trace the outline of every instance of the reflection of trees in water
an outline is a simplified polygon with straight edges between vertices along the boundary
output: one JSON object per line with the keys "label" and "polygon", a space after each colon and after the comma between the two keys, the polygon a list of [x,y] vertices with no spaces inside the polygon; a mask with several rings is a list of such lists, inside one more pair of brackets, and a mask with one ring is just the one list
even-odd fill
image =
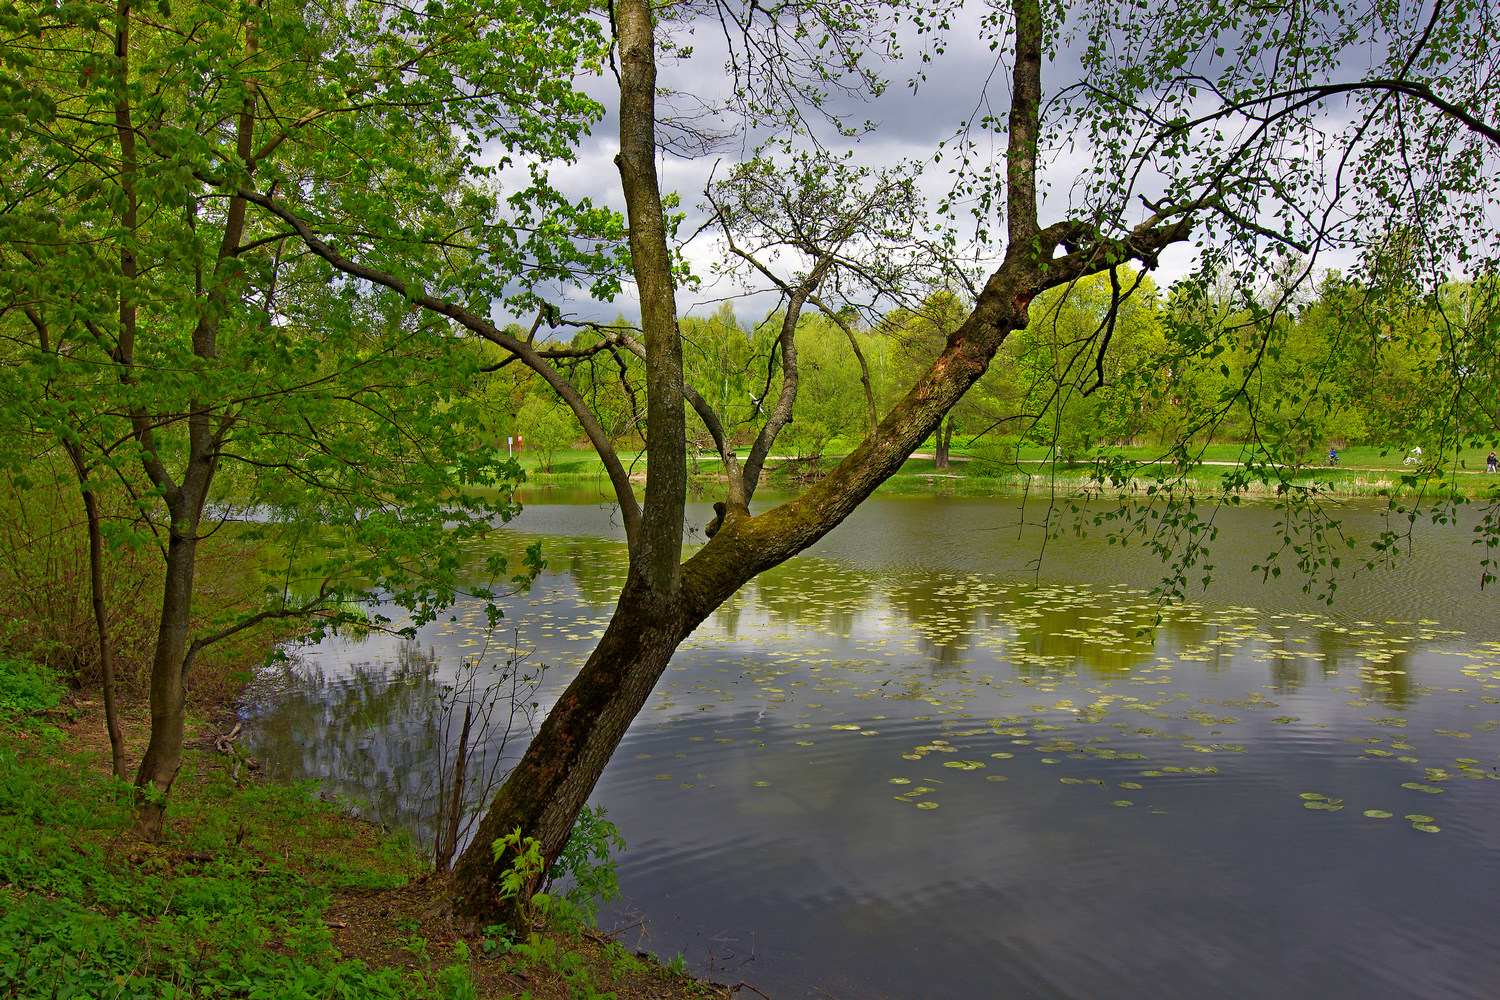
{"label": "reflection of trees in water", "polygon": [[723,633],[727,638],[732,639],[738,635],[740,622],[744,609],[750,602],[750,598],[741,591],[737,591],[728,598],[713,614],[712,621]]}
{"label": "reflection of trees in water", "polygon": [[1342,631],[1326,626],[1303,629],[1267,644],[1273,652],[1285,654],[1271,657],[1269,664],[1273,689],[1284,694],[1300,688],[1311,679],[1347,678],[1347,684],[1352,687],[1357,683],[1364,696],[1394,708],[1409,706],[1421,694],[1414,678],[1420,659],[1407,644],[1414,641],[1414,637],[1397,637],[1373,628]]}
{"label": "reflection of trees in water", "polygon": [[549,571],[565,573],[574,585],[582,598],[597,606],[612,606],[616,600],[628,569],[628,554],[622,545],[610,542],[580,539],[549,540],[544,545],[543,552]]}
{"label": "reflection of trees in water", "polygon": [[[912,570],[875,574],[818,558],[801,558],[769,570],[723,604],[711,619],[728,639],[742,631],[745,612],[758,608],[789,624],[846,639],[874,619],[888,616],[917,640],[918,650],[936,675],[947,676],[972,663],[975,647],[1005,640],[994,655],[1010,662],[1018,674],[1032,678],[1079,671],[1102,681],[1124,676],[1150,663],[1155,656],[1185,652],[1208,673],[1230,669],[1233,660],[1259,641],[1293,655],[1268,657],[1269,682],[1279,691],[1293,691],[1317,677],[1346,672],[1366,685],[1368,696],[1392,705],[1405,705],[1413,698],[1412,655],[1405,648],[1385,649],[1391,667],[1406,673],[1374,673],[1369,659],[1376,637],[1338,631],[1314,614],[1295,615],[1299,626],[1285,635],[1270,630],[1259,612],[1248,608],[1158,607],[1136,594],[1083,592],[1080,588],[1010,584],[978,577]],[[618,543],[592,539],[548,539],[546,550],[549,571],[565,575],[583,600],[596,606],[610,605],[628,566],[624,549]],[[967,587],[978,580],[977,594]]]}
{"label": "reflection of trees in water", "polygon": [[[1369,696],[1393,705],[1406,704],[1412,697],[1413,656],[1387,636],[1336,631],[1331,621],[1315,615],[1297,615],[1287,630],[1276,628],[1255,609],[1158,606],[1131,594],[1017,584],[920,571],[880,574],[851,570],[823,560],[807,559],[784,564],[733,596],[716,614],[715,622],[731,639],[737,634],[743,613],[758,604],[775,617],[811,631],[847,638],[857,633],[862,622],[889,616],[916,638],[919,653],[936,676],[949,676],[974,663],[976,646],[995,650],[996,659],[1009,662],[1018,675],[1035,678],[1080,672],[1101,681],[1124,677],[1152,663],[1157,656],[1180,656],[1207,673],[1229,672],[1237,658],[1259,648],[1274,651],[1266,660],[1272,686],[1281,691],[1293,691],[1313,678],[1347,671],[1367,685]],[[1391,661],[1375,665],[1403,672],[1371,671],[1370,655],[1377,650]]]}
{"label": "reflection of trees in water", "polygon": [[766,611],[783,620],[830,635],[846,638],[853,635],[861,618],[878,605],[879,583],[870,573],[849,569],[823,560],[808,558],[784,564],[762,574],[746,587],[753,590],[754,598]]}
{"label": "reflection of trees in water", "polygon": [[1026,655],[1012,658],[1013,668],[1022,676],[1038,676],[1065,671],[1082,673],[1104,680],[1125,676],[1151,661],[1158,648],[1161,633],[1152,631],[1152,612],[1069,601],[1065,606],[1046,599],[1028,599],[1025,591],[1018,591],[1012,616],[1014,635],[1010,648]]}
{"label": "reflection of trees in water", "polygon": [[352,662],[345,671],[331,677],[317,664],[293,658],[268,683],[275,696],[260,695],[253,706],[256,752],[266,759],[273,775],[319,779],[322,792],[350,801],[356,813],[386,824],[412,827],[419,843],[432,844],[460,742],[465,709],[474,716],[491,713],[488,726],[471,727],[464,796],[467,814],[481,803],[484,791],[519,755],[530,732],[535,676],[519,670],[516,655],[509,666],[460,665],[455,680],[442,676],[440,653],[408,639],[396,648],[395,662]]}
{"label": "reflection of trees in water", "polygon": [[[1263,659],[1272,689],[1286,694],[1318,680],[1360,687],[1361,695],[1395,708],[1410,704],[1423,690],[1416,677],[1425,640],[1396,634],[1417,627],[1339,623],[1309,611],[1268,614],[1255,607],[1176,606],[1159,609],[1141,592],[1090,591],[1084,586],[1008,581],[1000,575],[942,573],[914,567],[872,572],[823,558],[801,557],[764,574],[719,608],[710,621],[729,638],[736,638],[761,609],[792,625],[847,639],[869,628],[912,640],[934,675],[948,677],[992,656],[1026,678],[1082,673],[1102,681],[1120,677],[1149,665],[1155,656],[1179,656],[1205,672],[1225,671],[1246,655]],[[549,574],[572,583],[579,598],[599,609],[612,606],[629,564],[622,544],[599,538],[548,537],[543,541]],[[995,549],[966,535],[963,545],[979,545],[997,567],[1013,564],[1013,543]],[[503,532],[517,556],[534,536]],[[478,581],[483,552],[476,552],[473,567],[466,567]],[[1259,649],[1282,651],[1261,657]],[[1277,621],[1294,627],[1274,629]]]}
{"label": "reflection of trees in water", "polygon": [[980,624],[985,609],[954,588],[952,578],[933,574],[909,574],[887,585],[885,597],[891,609],[903,615],[910,624],[934,675],[950,675],[962,668],[975,635],[986,633]]}

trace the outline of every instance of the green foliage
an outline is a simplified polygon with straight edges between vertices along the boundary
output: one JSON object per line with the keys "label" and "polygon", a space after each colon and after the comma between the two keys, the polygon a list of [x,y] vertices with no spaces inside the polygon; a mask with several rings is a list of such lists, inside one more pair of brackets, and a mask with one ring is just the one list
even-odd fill
{"label": "green foliage", "polygon": [[0,656],[0,720],[14,716],[56,707],[66,690],[53,672],[28,660]]}
{"label": "green foliage", "polygon": [[[494,841],[491,848],[496,862],[510,860],[500,879],[502,897],[515,901],[519,909],[522,926],[529,930],[525,940],[510,940],[504,928],[494,928],[486,938],[486,949],[513,950],[529,961],[551,960],[556,955],[551,942],[541,937],[536,929],[539,924],[576,934],[583,925],[592,924],[601,905],[619,896],[614,853],[624,849],[624,841],[615,826],[606,819],[604,807],[585,808],[580,813],[566,846],[549,870],[536,837],[523,837],[518,829]],[[572,882],[561,894],[550,891],[554,882]],[[545,873],[548,884],[538,890]]]}
{"label": "green foliage", "polygon": [[620,896],[617,874],[617,854],[625,849],[625,842],[617,827],[605,818],[606,810],[602,805],[581,809],[567,844],[548,871],[549,884],[572,883],[563,893],[582,922],[593,924],[601,906]]}
{"label": "green foliage", "polygon": [[478,992],[472,980],[468,966],[461,961],[440,970],[436,978],[435,984],[437,996],[442,1000],[478,1000]]}
{"label": "green foliage", "polygon": [[439,976],[432,988],[395,970],[378,970],[338,957],[324,915],[332,890],[340,885],[385,884],[412,871],[410,858],[393,859],[389,871],[349,870],[315,860],[318,842],[344,823],[330,808],[310,797],[308,784],[237,789],[225,778],[217,778],[179,803],[194,833],[191,844],[119,846],[132,819],[131,796],[117,796],[112,779],[61,753],[61,737],[50,729],[1,734],[0,766],[7,775],[0,794],[0,995],[23,997],[359,997],[372,999],[464,995],[456,978]]}
{"label": "green foliage", "polygon": [[[0,989],[12,996],[97,997],[148,1000],[165,997],[344,996],[396,1000],[414,995],[410,985],[395,970],[372,970],[360,961],[310,960],[297,956],[281,956],[267,947],[270,935],[252,912],[242,910],[214,920],[199,914],[161,917],[152,921],[115,919],[79,907],[69,901],[27,897],[0,917]],[[283,926],[287,932],[312,929],[296,923]]]}
{"label": "green foliage", "polygon": [[[0,476],[0,551],[7,553],[0,563],[0,617],[6,624],[0,628],[0,654],[18,654],[50,668],[53,674],[86,686],[99,683],[98,640],[92,612],[86,536],[73,473],[61,456],[47,455],[17,463],[10,471],[30,481],[30,487],[19,490],[12,481]],[[153,551],[119,550],[111,554],[104,595],[112,612],[112,641],[119,684],[127,690],[145,690],[145,669],[155,632],[151,627],[160,598],[160,563]],[[127,517],[130,509],[116,496],[101,505],[107,520],[114,523]],[[232,544],[205,555],[213,573],[222,568],[216,557]],[[248,567],[249,560],[241,558],[236,565]]]}
{"label": "green foliage", "polygon": [[[528,2],[310,6],[207,0],[156,10],[91,1],[6,4],[0,59],[0,146],[18,152],[0,167],[0,458],[17,490],[45,489],[44,505],[77,508],[80,495],[102,499],[111,552],[141,547],[168,555],[166,591],[185,599],[163,603],[153,638],[153,692],[176,686],[203,648],[252,624],[286,618],[348,620],[346,601],[381,595],[426,621],[455,599],[470,545],[512,514],[518,467],[470,439],[485,423],[471,392],[487,361],[442,321],[425,320],[413,303],[429,290],[473,304],[535,305],[534,282],[578,277],[601,297],[617,289],[621,228],[614,213],[565,198],[547,182],[546,165],[567,160],[601,107],[572,86],[575,74],[602,67],[606,43],[588,4]],[[239,514],[284,558],[258,594],[240,594],[209,621],[193,620],[199,542]],[[346,252],[405,276],[403,294],[338,281],[324,257],[287,251],[289,235],[334,232]],[[27,466],[39,454],[67,473],[38,481]],[[491,591],[505,587],[505,565],[490,563]]]}
{"label": "green foliage", "polygon": [[524,448],[541,456],[542,470],[548,472],[552,470],[553,456],[560,450],[566,449],[582,436],[582,431],[576,419],[568,408],[550,397],[527,397],[516,417],[516,428],[524,440]]}

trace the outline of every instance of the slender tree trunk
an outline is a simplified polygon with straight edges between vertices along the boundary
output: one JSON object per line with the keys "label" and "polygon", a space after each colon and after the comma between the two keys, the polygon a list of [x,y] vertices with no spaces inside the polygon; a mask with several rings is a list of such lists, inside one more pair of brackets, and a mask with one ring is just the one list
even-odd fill
{"label": "slender tree trunk", "polygon": [[647,473],[640,533],[631,546],[632,569],[642,573],[642,580],[660,594],[671,594],[678,586],[686,480],[686,424],[682,349],[676,314],[673,266],[656,169],[654,21],[651,0],[617,0],[614,7],[620,62],[620,151],[616,157],[629,220],[629,245],[640,304],[645,356],[647,404],[646,447]]}
{"label": "slender tree trunk", "polygon": [[[187,673],[198,647],[189,637],[199,526],[216,470],[222,437],[233,427],[233,417],[215,414],[213,402],[195,398],[188,406],[186,420],[186,459],[180,481],[174,481],[157,446],[155,421],[144,410],[130,413],[145,473],[163,499],[170,518],[162,607],[152,665],[150,695],[152,722],[150,740],[136,776],[139,797],[138,830],[153,840],[162,833],[168,795],[181,767]],[[211,284],[204,291],[192,337],[192,354],[196,360],[212,363],[216,360],[220,322],[232,313],[229,304],[232,287],[241,280],[238,254],[246,223],[246,200],[237,194],[228,200]],[[122,186],[133,179],[134,143],[128,104],[129,0],[120,0],[116,46],[121,65],[121,98],[115,110],[123,161],[132,168],[123,172]],[[127,292],[121,299],[121,332],[116,357],[122,381],[137,382],[133,351],[137,320],[132,289],[127,282]],[[251,84],[236,124],[236,153],[244,163],[253,159],[256,94]],[[127,188],[127,227],[135,226],[134,188]],[[256,46],[253,22],[246,25],[246,51],[253,56]],[[127,279],[135,277],[133,257],[121,263]]]}
{"label": "slender tree trunk", "polygon": [[99,648],[99,657],[102,680],[106,730],[111,744],[112,770],[114,777],[121,781],[129,781],[125,744],[119,723],[117,693],[117,684],[107,612],[103,563],[104,543],[96,495],[91,489],[84,488],[82,494],[88,525],[91,595]]}
{"label": "slender tree trunk", "polygon": [[448,870],[455,852],[464,808],[464,788],[467,772],[470,733],[473,716],[473,704],[466,705],[460,741],[453,769],[450,797],[446,802],[439,798],[438,820],[441,825],[434,846],[434,869],[440,873]]}
{"label": "slender tree trunk", "polygon": [[135,783],[141,794],[138,817],[138,832],[151,839],[159,838],[163,829],[166,801],[181,766],[184,724],[185,686],[185,665],[190,645],[188,636],[194,578],[197,523],[195,518],[191,523],[172,526],[167,555],[162,607],[153,658],[150,689],[151,733],[147,750],[137,771]]}
{"label": "slender tree trunk", "polygon": [[936,443],[935,466],[936,470],[944,470],[950,467],[950,447],[953,430],[953,418],[951,413],[944,422],[940,423],[936,435]]}

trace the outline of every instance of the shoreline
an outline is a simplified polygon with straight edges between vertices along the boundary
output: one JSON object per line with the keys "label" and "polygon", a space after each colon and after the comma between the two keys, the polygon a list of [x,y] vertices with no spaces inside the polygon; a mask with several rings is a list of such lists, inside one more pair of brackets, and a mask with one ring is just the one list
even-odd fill
{"label": "shoreline", "polygon": [[[1202,462],[1185,473],[1157,479],[1135,476],[1127,486],[1097,481],[1084,465],[1050,467],[1051,463],[1021,463],[1039,469],[1034,472],[1024,468],[1000,473],[972,472],[960,466],[937,470],[920,457],[914,457],[897,473],[876,488],[875,495],[931,492],[940,487],[945,495],[974,496],[1027,495],[1043,488],[1062,496],[1096,499],[1173,494],[1177,496],[1273,499],[1289,490],[1311,491],[1328,498],[1368,497],[1471,501],[1500,498],[1500,475],[1472,470],[1449,470],[1442,476],[1425,476],[1378,467],[1349,466],[1309,468],[1289,478],[1286,483],[1252,482],[1230,493],[1224,489],[1223,473],[1236,466],[1230,462]],[[522,491],[529,487],[556,488],[597,486],[608,497],[611,486],[601,467],[547,472],[528,467]],[[767,468],[761,485],[773,491],[797,491],[838,464],[834,458],[802,471],[787,471],[795,459]],[[687,473],[689,491],[700,495],[727,485],[727,478],[721,473],[701,469]],[[637,471],[630,480],[638,486],[644,483],[646,474]],[[967,464],[973,460],[956,458],[954,462]]]}
{"label": "shoreline", "polygon": [[[65,695],[57,710],[0,720],[11,787],[0,798],[0,859],[8,876],[0,885],[0,953],[30,955],[31,961],[0,971],[0,994],[30,995],[36,989],[141,999],[158,996],[169,987],[202,987],[211,995],[239,995],[253,989],[370,997],[570,1000],[582,990],[623,1000],[728,1000],[732,987],[693,978],[682,964],[630,951],[586,924],[548,926],[529,942],[457,935],[442,906],[448,882],[404,835],[352,816],[312,794],[312,782],[274,782],[226,738],[234,706],[220,699],[189,708],[182,773],[175,785],[164,839],[148,842],[132,833],[132,795],[114,784],[98,694],[84,690]],[[149,732],[149,714],[137,700],[120,706],[128,746],[139,755]]]}

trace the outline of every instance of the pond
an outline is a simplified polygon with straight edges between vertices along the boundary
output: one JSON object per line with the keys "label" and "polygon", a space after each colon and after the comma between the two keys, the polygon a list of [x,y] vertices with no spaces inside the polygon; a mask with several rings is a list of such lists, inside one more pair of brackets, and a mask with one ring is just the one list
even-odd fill
{"label": "pond", "polygon": [[[752,985],[777,1000],[899,998],[1492,997],[1500,968],[1500,623],[1494,590],[1483,591],[1469,526],[1416,526],[1411,553],[1377,570],[1345,571],[1332,607],[1249,568],[1265,558],[1278,516],[1268,505],[1227,508],[1216,514],[1213,583],[1191,603],[1161,608],[1147,592],[1163,570],[1143,547],[1109,545],[1100,533],[1043,540],[1041,503],[938,497],[875,497],[820,545],[748,585],[685,642],[593,794],[629,843],[619,862],[624,898],[601,915],[601,926],[666,958],[682,952],[697,973]],[[252,704],[261,755],[279,775],[318,778],[394,827],[423,811],[442,738],[431,705],[465,659],[547,665],[536,700],[543,711],[602,632],[625,567],[621,528],[607,505],[529,491],[530,507],[503,533],[516,552],[540,536],[549,565],[531,593],[507,602],[505,629],[488,637],[477,607],[423,628],[416,644],[335,638],[299,651],[295,668]],[[1364,533],[1382,524],[1383,505],[1350,504],[1342,516]]]}

